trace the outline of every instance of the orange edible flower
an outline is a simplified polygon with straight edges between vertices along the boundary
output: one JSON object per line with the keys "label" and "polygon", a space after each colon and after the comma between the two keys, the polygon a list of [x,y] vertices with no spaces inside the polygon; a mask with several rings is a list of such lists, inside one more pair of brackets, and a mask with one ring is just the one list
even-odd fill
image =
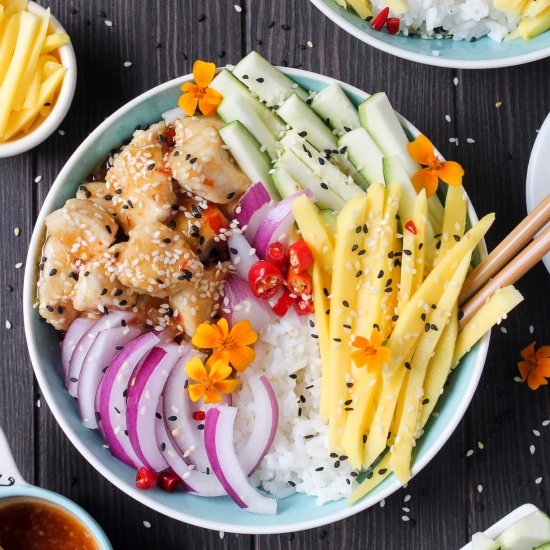
{"label": "orange edible flower", "polygon": [[523,382],[527,381],[529,388],[536,391],[540,386],[548,384],[547,378],[550,378],[550,346],[541,346],[535,353],[535,341],[521,351],[521,356],[523,361],[518,362],[518,366]]}
{"label": "orange edible flower", "polygon": [[194,116],[198,105],[199,110],[206,116],[213,115],[224,97],[217,91],[208,87],[215,75],[216,68],[215,64],[198,60],[194,62],[193,71],[193,75],[196,83],[186,82],[180,88],[184,92],[180,97],[178,103],[179,107],[184,110],[188,116]]}
{"label": "orange edible flower", "polygon": [[360,336],[355,337],[352,346],[360,349],[350,354],[357,367],[362,367],[366,365],[369,373],[379,369],[382,365],[386,364],[390,361],[391,353],[390,349],[381,345],[382,341],[382,336],[378,330],[373,330],[370,340]]}
{"label": "orange edible flower", "polygon": [[417,162],[426,167],[419,170],[412,176],[411,180],[415,189],[418,193],[425,188],[427,197],[433,196],[437,189],[439,179],[451,186],[461,186],[464,171],[459,163],[452,161],[441,162],[435,153],[435,149],[432,143],[426,136],[421,134],[412,142],[408,143],[408,151],[411,157]]}
{"label": "orange edible flower", "polygon": [[198,382],[195,384],[189,384],[188,388],[190,399],[195,402],[204,397],[204,404],[220,402],[223,399],[219,393],[230,394],[237,388],[239,381],[234,379],[227,379],[233,372],[231,367],[227,363],[222,360],[215,361],[210,366],[208,370],[198,357],[195,357],[186,363],[186,371],[189,378]]}
{"label": "orange edible flower", "polygon": [[192,343],[199,348],[210,349],[216,350],[209,359],[209,363],[221,359],[233,366],[237,371],[242,372],[255,359],[255,352],[249,346],[257,341],[257,335],[248,320],[243,320],[236,323],[229,332],[227,319],[221,318],[216,325],[203,323],[198,327],[196,332],[192,339]]}

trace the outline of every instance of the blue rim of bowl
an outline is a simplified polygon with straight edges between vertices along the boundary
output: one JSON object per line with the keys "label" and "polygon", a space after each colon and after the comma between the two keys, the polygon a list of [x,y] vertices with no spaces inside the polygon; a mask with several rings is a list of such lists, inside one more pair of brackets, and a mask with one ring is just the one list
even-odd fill
{"label": "blue rim of bowl", "polygon": [[[337,5],[334,0],[310,0],[314,5],[318,9],[328,18],[350,34],[362,41],[386,53],[411,61],[433,66],[458,69],[488,69],[509,67],[527,63],[550,57],[550,45],[531,52],[502,58],[473,60],[466,57],[453,59],[443,56],[428,55],[414,52],[389,43],[360,28],[358,24],[365,24],[364,20],[354,13],[352,16],[358,23],[348,21],[340,12],[343,8]],[[435,45],[437,41],[430,41]]]}
{"label": "blue rim of bowl", "polygon": [[[45,228],[45,217],[53,208],[64,181],[93,142],[128,112],[148,98],[193,79],[193,74],[188,74],[160,85],[145,92],[127,103],[106,119],[86,138],[69,159],[54,182],[42,206],[35,225],[29,246],[24,275],[23,306],[26,340],[34,371],[44,396],[57,422],[73,444],[90,464],[114,485],[139,502],[170,517],[197,526],[219,531],[246,534],[272,534],[292,532],[323,526],[349,517],[374,505],[403,487],[396,478],[373,497],[368,495],[352,505],[322,517],[304,521],[271,525],[236,525],[228,521],[222,522],[198,518],[160,502],[143,491],[121,480],[119,476],[94,456],[65,416],[65,411],[57,404],[52,391],[52,382],[41,367],[39,344],[36,340],[33,328],[34,303],[36,292],[36,259],[41,249]],[[413,476],[422,470],[442,448],[462,419],[479,383],[489,347],[490,332],[476,346],[476,360],[468,381],[466,390],[455,410],[451,420],[422,457],[415,459],[412,469]],[[299,69],[280,68],[287,76],[308,79],[327,85],[337,82],[347,93],[365,99],[368,94],[350,85],[332,78]],[[400,122],[413,137],[421,132],[399,114]],[[468,198],[468,214],[472,224],[479,220]],[[483,240],[479,246],[482,259],[488,253]]]}

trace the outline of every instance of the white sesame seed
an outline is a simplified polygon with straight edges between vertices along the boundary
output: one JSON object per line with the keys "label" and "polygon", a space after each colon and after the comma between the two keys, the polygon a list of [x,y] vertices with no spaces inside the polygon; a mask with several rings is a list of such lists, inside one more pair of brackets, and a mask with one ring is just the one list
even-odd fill
{"label": "white sesame seed", "polygon": [[313,42],[310,40],[308,40],[307,43],[306,43],[309,48],[313,48],[314,46]]}
{"label": "white sesame seed", "polygon": [[112,27],[113,25],[112,21],[108,20],[105,20],[104,22],[107,27]]}
{"label": "white sesame seed", "polygon": [[5,323],[6,329],[8,329],[8,330],[12,328],[12,325],[10,321],[8,320],[6,320]]}
{"label": "white sesame seed", "polygon": [[409,494],[405,495],[405,496],[403,500],[405,503],[410,501],[411,500],[411,496],[412,495]]}
{"label": "white sesame seed", "polygon": [[503,326],[501,326],[500,329],[503,334],[507,334],[507,329]]}
{"label": "white sesame seed", "polygon": [[124,67],[128,68],[132,66],[134,64],[130,61],[125,61],[123,64]]}
{"label": "white sesame seed", "polygon": [[478,443],[478,447],[481,451],[482,450],[484,449],[484,445],[480,440]]}
{"label": "white sesame seed", "polygon": [[15,227],[13,232],[16,237],[20,235],[20,229],[19,227]]}
{"label": "white sesame seed", "polygon": [[514,379],[515,382],[520,383],[522,382],[522,378],[518,376],[515,376]]}
{"label": "white sesame seed", "polygon": [[502,100],[501,102],[500,100],[496,102],[495,105],[496,108],[500,108],[502,105]]}
{"label": "white sesame seed", "polygon": [[58,129],[58,134],[62,136],[66,135],[65,134],[65,131],[61,129],[59,131]]}
{"label": "white sesame seed", "polygon": [[457,86],[458,86],[459,82],[459,78],[458,77],[454,77],[453,80],[454,85]]}
{"label": "white sesame seed", "polygon": [[222,539],[223,541],[225,534],[223,531],[220,531],[219,534],[220,539]]}
{"label": "white sesame seed", "polygon": [[402,507],[402,510],[407,513],[411,512],[409,511],[411,510],[407,507]]}
{"label": "white sesame seed", "polygon": [[23,263],[21,262],[19,262],[15,264],[15,267],[16,269],[20,269],[23,265]]}
{"label": "white sesame seed", "polygon": [[433,50],[432,53],[432,55],[437,57],[438,55],[439,57],[440,51],[438,50]]}
{"label": "white sesame seed", "polygon": [[41,400],[39,399],[37,399],[36,403],[36,407],[39,408],[41,407]]}
{"label": "white sesame seed", "polygon": [[536,437],[540,437],[540,435],[541,435],[539,430],[535,429],[532,429],[533,433]]}
{"label": "white sesame seed", "polygon": [[406,515],[403,515],[401,519],[403,519],[401,520],[405,522],[409,521],[410,518]]}
{"label": "white sesame seed", "polygon": [[445,119],[449,124],[451,121],[451,116],[448,114],[445,115]]}
{"label": "white sesame seed", "polygon": [[472,144],[476,142],[475,141],[473,138],[467,138],[466,141],[468,144]]}
{"label": "white sesame seed", "polygon": [[242,7],[239,5],[235,4],[234,7],[234,8],[237,13],[241,13],[242,11]]}
{"label": "white sesame seed", "polygon": [[542,426],[545,427],[549,426],[550,424],[550,420],[545,420],[542,422]]}
{"label": "white sesame seed", "polygon": [[474,453],[475,452],[471,449],[467,451],[466,456],[467,457],[471,457]]}
{"label": "white sesame seed", "polygon": [[478,492],[481,493],[483,491],[483,487],[480,483],[477,487]]}
{"label": "white sesame seed", "polygon": [[144,527],[149,528],[151,528],[151,523],[148,521],[144,520],[143,523]]}
{"label": "white sesame seed", "polygon": [[534,327],[535,326],[531,325],[529,327],[529,333],[532,334],[534,333]]}
{"label": "white sesame seed", "polygon": [[535,483],[537,484],[541,484],[543,479],[543,477],[539,477],[535,479]]}
{"label": "white sesame seed", "polygon": [[534,455],[535,451],[536,450],[535,445],[530,445],[529,450],[531,455]]}
{"label": "white sesame seed", "polygon": [[384,508],[385,504],[385,499],[382,499],[380,502],[380,507],[383,508]]}

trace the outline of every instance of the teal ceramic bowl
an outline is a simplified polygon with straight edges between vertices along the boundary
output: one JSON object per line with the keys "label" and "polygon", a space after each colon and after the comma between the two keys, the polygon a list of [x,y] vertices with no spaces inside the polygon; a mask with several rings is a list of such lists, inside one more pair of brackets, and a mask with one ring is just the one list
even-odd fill
{"label": "teal ceramic bowl", "polygon": [[550,30],[529,41],[518,40],[499,43],[485,36],[472,43],[464,40],[440,39],[426,40],[416,36],[390,35],[386,32],[380,32],[373,30],[369,22],[362,19],[351,9],[345,9],[332,0],[310,0],[316,7],[335,23],[354,36],[368,44],[385,52],[408,60],[435,66],[463,69],[482,69],[506,67],[530,62],[550,56]]}
{"label": "teal ceramic bowl", "polygon": [[[278,513],[274,516],[261,516],[242,511],[227,497],[209,499],[179,492],[169,493],[159,490],[143,491],[135,488],[135,471],[111,456],[98,432],[84,427],[80,421],[76,402],[65,389],[60,367],[59,338],[51,326],[41,321],[34,307],[37,267],[45,230],[44,220],[47,214],[63,205],[66,200],[75,195],[78,185],[115,147],[119,147],[133,132],[137,125],[146,125],[160,120],[162,113],[173,108],[177,103],[181,84],[192,79],[191,74],[161,85],[141,95],[110,116],[86,139],[69,160],[54,183],[41,210],[34,230],[26,263],[24,291],[24,313],[27,342],[35,373],[45,398],[62,429],[84,457],[103,475],[124,492],[149,507],[181,521],[207,528],[227,532],[258,534],[296,531],[328,524],[354,514],[375,504],[402,487],[393,475],[388,478],[364,499],[352,506],[347,506],[343,500],[317,506],[314,498],[299,494],[279,501]],[[413,469],[414,474],[418,473],[435,455],[454,431],[470,402],[479,381],[488,349],[489,339],[488,334],[463,360],[452,376],[451,382],[438,407],[439,416],[434,418],[416,447]],[[305,71],[282,69],[307,90],[320,90],[335,80]],[[356,105],[369,95],[346,84],[340,83]],[[418,135],[418,130],[405,120],[401,119],[406,130],[411,136]],[[469,216],[472,223],[478,220],[470,204]]]}

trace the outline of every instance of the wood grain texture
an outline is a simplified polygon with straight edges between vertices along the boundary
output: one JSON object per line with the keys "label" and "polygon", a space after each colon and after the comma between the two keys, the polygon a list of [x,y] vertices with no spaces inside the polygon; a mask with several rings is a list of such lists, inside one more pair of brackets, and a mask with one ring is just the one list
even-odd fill
{"label": "wood grain texture", "polygon": [[[487,239],[491,248],[525,215],[525,177],[529,155],[537,131],[550,107],[550,60],[498,71],[457,71],[427,67],[397,59],[374,49],[353,38],[325,18],[306,0],[93,0],[43,0],[67,28],[75,46],[79,67],[77,92],[71,109],[59,132],[31,153],[0,162],[0,184],[5,193],[0,206],[0,236],[3,254],[0,260],[1,361],[0,419],[25,477],[75,500],[95,515],[117,549],[196,548],[412,549],[459,548],[473,532],[487,526],[527,500],[549,511],[550,458],[549,453],[550,427],[541,427],[542,420],[550,417],[550,393],[546,388],[533,392],[513,381],[520,350],[534,339],[547,344],[550,330],[548,275],[541,264],[518,285],[527,300],[503,323],[507,334],[495,329],[485,371],[470,408],[452,437],[425,470],[383,504],[336,524],[296,534],[254,537],[219,534],[175,522],[136,503],[100,476],[74,449],[45,406],[35,407],[37,397],[31,367],[26,355],[20,301],[23,274],[13,266],[24,259],[35,216],[59,170],[82,140],[107,116],[130,99],[159,83],[191,71],[193,59],[202,58],[221,64],[235,63],[253,47],[274,63],[302,68],[335,77],[370,92],[385,90],[396,109],[430,137],[445,156],[461,161],[467,172],[465,185],[479,214],[495,210],[498,220]],[[15,225],[22,229],[19,238],[12,235]],[[14,325],[8,330],[3,326],[6,318]],[[458,148],[449,138],[458,138]]]}

